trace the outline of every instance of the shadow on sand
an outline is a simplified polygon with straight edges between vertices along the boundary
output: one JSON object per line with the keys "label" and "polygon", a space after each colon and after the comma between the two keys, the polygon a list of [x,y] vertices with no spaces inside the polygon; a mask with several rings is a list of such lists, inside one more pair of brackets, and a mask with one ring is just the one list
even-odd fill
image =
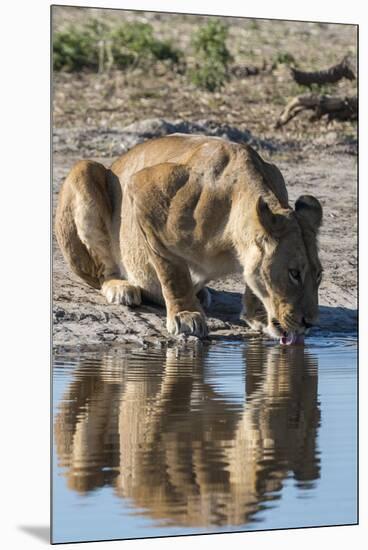
{"label": "shadow on sand", "polygon": [[[242,308],[242,294],[238,292],[224,291],[219,291],[209,287],[211,298],[211,306],[206,312],[208,318],[210,331],[210,339],[214,340],[230,338],[231,339],[238,338],[240,334],[243,339],[245,334],[250,335],[258,334],[249,329],[246,323],[240,316]],[[336,334],[345,335],[356,336],[358,331],[358,314],[357,309],[352,309],[344,307],[335,307],[322,305],[319,307],[320,315],[320,320],[318,325],[314,327],[310,333],[311,336],[323,336]],[[138,318],[143,314],[150,313],[165,320],[166,316],[166,311],[164,307],[160,307],[153,303],[147,302],[140,307],[135,309],[135,314]],[[226,327],[227,333],[222,332],[220,334],[216,332],[216,320],[221,321]],[[149,326],[149,321],[145,315],[145,324]]]}
{"label": "shadow on sand", "polygon": [[[313,329],[313,333],[323,332],[330,332],[356,334],[358,329],[358,314],[357,309],[352,309],[344,307],[334,307],[321,305],[319,308],[320,314],[320,318],[319,325]],[[224,320],[226,320],[234,324],[245,324],[239,317],[242,307],[242,295],[236,292],[222,291],[218,291],[210,289],[212,299],[212,303],[208,316]]]}

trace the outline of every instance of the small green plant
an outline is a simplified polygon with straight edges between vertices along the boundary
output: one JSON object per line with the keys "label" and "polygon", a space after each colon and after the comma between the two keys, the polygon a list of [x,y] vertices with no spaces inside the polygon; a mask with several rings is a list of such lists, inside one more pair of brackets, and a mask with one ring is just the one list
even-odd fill
{"label": "small green plant", "polygon": [[133,65],[152,63],[157,60],[169,60],[173,63],[178,63],[182,55],[180,51],[172,46],[170,42],[157,39],[154,35],[152,26],[144,23],[127,23],[111,30],[104,24],[95,19],[81,27],[70,26],[67,30],[55,33],[53,44],[53,62],[55,70],[77,71],[83,69],[89,69],[102,71],[107,67],[126,68]]}
{"label": "small green plant", "polygon": [[190,75],[192,83],[197,87],[204,89],[208,91],[213,92],[221,88],[227,79],[228,77],[226,68],[220,63],[211,60],[196,68],[190,71]]}
{"label": "small green plant", "polygon": [[231,61],[231,55],[226,45],[226,40],[228,36],[228,27],[222,22],[214,20],[209,22],[205,26],[201,27],[197,33],[194,36],[192,41],[195,52],[200,56],[206,58],[210,57],[219,61],[225,65]]}
{"label": "small green plant", "polygon": [[70,26],[67,30],[55,33],[53,40],[53,66],[56,71],[77,71],[85,68],[95,70],[98,66],[98,44],[96,38],[92,29],[86,26],[83,30],[74,26]]}
{"label": "small green plant", "polygon": [[196,66],[190,72],[190,77],[192,81],[196,86],[212,92],[222,87],[229,75],[228,69],[228,65],[232,57],[226,45],[226,41],[228,34],[228,27],[219,21],[211,21],[201,28],[193,35],[192,43],[197,60]]}
{"label": "small green plant", "polygon": [[112,53],[116,66],[123,68],[130,65],[148,61],[161,60],[170,60],[174,63],[178,63],[181,56],[181,52],[173,47],[170,42],[159,40],[154,37],[152,25],[137,22],[123,25],[114,30],[111,34],[112,48]]}

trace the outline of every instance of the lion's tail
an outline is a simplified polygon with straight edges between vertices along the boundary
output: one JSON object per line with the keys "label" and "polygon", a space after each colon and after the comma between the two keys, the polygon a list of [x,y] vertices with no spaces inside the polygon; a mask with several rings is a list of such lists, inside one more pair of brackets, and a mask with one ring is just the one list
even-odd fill
{"label": "lion's tail", "polygon": [[[93,288],[101,289],[101,278],[106,262],[106,258],[100,258],[109,254],[110,246],[110,233],[109,228],[111,217],[111,205],[107,190],[107,169],[102,165],[92,161],[80,161],[73,168],[63,184],[59,194],[59,198],[55,218],[55,232],[58,243],[65,259],[74,273],[80,277]],[[100,248],[104,250],[102,254],[98,254]]]}

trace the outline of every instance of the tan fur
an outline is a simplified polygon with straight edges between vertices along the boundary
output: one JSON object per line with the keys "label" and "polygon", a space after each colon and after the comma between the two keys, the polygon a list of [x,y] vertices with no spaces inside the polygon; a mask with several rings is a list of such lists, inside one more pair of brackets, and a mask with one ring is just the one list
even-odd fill
{"label": "tan fur", "polygon": [[[318,310],[318,279],[321,268],[318,258],[316,238],[322,215],[318,201],[312,197],[302,197],[296,204],[298,210],[291,210],[283,177],[277,167],[266,162],[250,147],[214,138],[176,134],[167,137],[148,141],[135,147],[116,161],[109,170],[92,161],[82,161],[73,168],[61,189],[56,218],[56,234],[61,248],[72,269],[88,283],[102,291],[109,302],[138,306],[142,297],[167,305],[167,329],[172,334],[186,333],[204,336],[207,332],[205,318],[198,294],[209,281],[234,272],[243,272],[247,289],[244,300],[246,319],[253,328],[265,329],[274,337],[285,331],[303,332],[306,325],[316,321]],[[300,281],[291,280],[290,269],[300,273]]]}

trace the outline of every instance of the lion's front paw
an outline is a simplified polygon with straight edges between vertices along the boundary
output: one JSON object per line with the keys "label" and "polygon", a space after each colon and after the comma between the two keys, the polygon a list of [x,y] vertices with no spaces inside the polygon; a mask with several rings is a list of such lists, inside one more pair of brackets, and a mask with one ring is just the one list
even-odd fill
{"label": "lion's front paw", "polygon": [[241,315],[241,319],[243,319],[251,330],[263,333],[265,330],[267,326],[267,324],[257,319],[248,317],[245,315]]}
{"label": "lion's front paw", "polygon": [[243,321],[245,321],[250,329],[255,331],[258,332],[264,332],[267,325],[264,324],[259,321],[257,321],[253,319],[247,319],[247,317],[242,317]]}
{"label": "lion's front paw", "polygon": [[109,303],[114,304],[121,304],[129,306],[137,306],[141,304],[141,292],[139,287],[134,286],[123,280],[111,280],[103,283],[102,288],[102,293],[106,298]]}
{"label": "lion's front paw", "polygon": [[204,337],[208,335],[208,331],[204,315],[199,312],[185,311],[181,311],[172,317],[168,317],[167,322],[167,326],[168,332],[175,335],[184,334],[190,335],[194,335],[198,337]]}
{"label": "lion's front paw", "polygon": [[243,309],[240,315],[240,318],[247,323],[248,326],[251,330],[263,333],[266,329],[268,324],[267,315],[263,307],[259,301],[255,296],[251,295],[250,298],[248,294],[248,301],[247,308],[244,303]]}

